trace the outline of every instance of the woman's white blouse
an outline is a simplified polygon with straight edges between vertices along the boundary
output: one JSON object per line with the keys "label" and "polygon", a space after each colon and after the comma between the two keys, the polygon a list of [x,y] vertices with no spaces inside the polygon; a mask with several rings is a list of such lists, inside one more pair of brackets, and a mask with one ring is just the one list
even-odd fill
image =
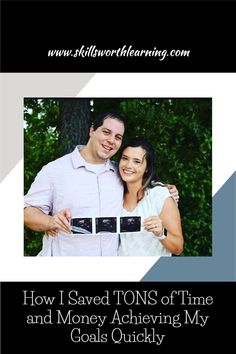
{"label": "woman's white blouse", "polygon": [[[165,248],[155,235],[151,232],[147,232],[141,228],[141,232],[137,233],[126,233],[120,234],[120,239],[119,256],[171,256],[171,253],[165,249]],[[147,190],[144,197],[132,211],[128,211],[123,208],[122,215],[125,216],[141,216],[141,221],[150,216],[155,216],[160,214],[162,210],[166,198],[171,197],[171,195],[166,187],[158,186]]]}

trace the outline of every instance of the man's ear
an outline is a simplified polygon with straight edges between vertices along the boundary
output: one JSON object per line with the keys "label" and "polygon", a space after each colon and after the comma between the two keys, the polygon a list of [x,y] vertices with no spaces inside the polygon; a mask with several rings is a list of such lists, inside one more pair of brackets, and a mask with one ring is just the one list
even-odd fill
{"label": "man's ear", "polygon": [[90,128],[89,134],[90,138],[92,136],[94,132],[94,129],[93,124]]}

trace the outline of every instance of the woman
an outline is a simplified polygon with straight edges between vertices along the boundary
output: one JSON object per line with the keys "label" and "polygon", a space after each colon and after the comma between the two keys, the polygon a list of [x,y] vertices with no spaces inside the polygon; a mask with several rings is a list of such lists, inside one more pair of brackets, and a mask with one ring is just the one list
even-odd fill
{"label": "woman", "polygon": [[143,221],[142,228],[140,233],[125,233],[120,235],[121,240],[119,254],[121,256],[171,256],[171,254],[179,255],[182,251],[184,242],[182,232],[180,214],[176,203],[166,187],[159,183],[153,183],[154,173],[154,151],[151,145],[143,139],[137,138],[124,145],[121,151],[119,161],[119,173],[124,185],[123,216],[141,216]]}

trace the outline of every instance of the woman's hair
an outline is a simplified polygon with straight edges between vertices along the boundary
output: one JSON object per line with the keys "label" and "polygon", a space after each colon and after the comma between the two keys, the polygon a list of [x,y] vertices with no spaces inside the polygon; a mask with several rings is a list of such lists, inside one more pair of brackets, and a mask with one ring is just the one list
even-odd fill
{"label": "woman's hair", "polygon": [[[124,151],[127,147],[140,147],[144,149],[146,153],[145,152],[145,157],[147,164],[146,170],[143,177],[141,190],[144,192],[146,189],[153,186],[153,183],[152,183],[155,178],[155,153],[153,148],[152,145],[142,138],[133,138],[133,139],[127,142],[121,147],[119,155],[119,158],[118,162],[120,162],[122,156]],[[122,183],[124,184],[124,190],[125,194],[127,192],[127,188],[126,183]]]}

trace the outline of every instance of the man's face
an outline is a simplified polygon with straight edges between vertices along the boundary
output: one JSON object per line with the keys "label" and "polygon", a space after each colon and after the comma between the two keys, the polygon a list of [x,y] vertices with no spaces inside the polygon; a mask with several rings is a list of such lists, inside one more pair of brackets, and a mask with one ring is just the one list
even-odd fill
{"label": "man's face", "polygon": [[93,152],[93,154],[97,161],[103,162],[112,157],[119,149],[121,145],[124,133],[124,124],[118,120],[112,118],[108,118],[104,120],[103,125],[99,127],[94,131],[93,127],[90,130],[90,139],[91,145]]}

